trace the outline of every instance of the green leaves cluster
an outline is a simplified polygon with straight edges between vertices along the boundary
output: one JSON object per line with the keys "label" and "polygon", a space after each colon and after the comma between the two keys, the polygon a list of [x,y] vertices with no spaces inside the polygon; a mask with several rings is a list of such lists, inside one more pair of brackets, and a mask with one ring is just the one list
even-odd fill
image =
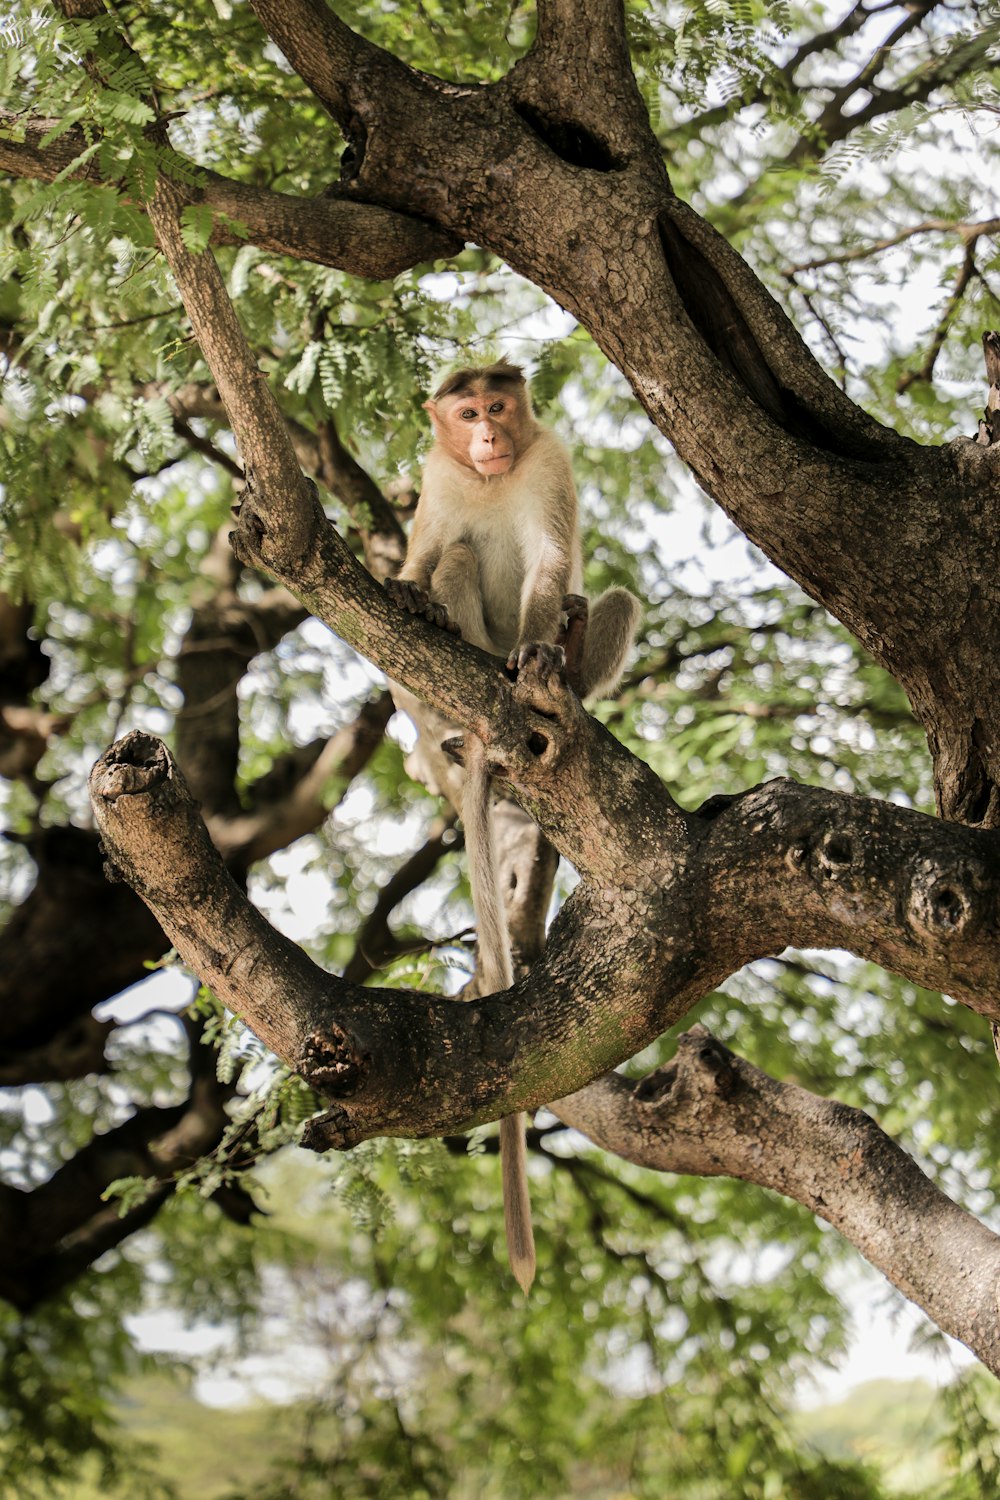
{"label": "green leaves cluster", "polygon": [[[390,1143],[326,1165],[287,1151],[260,1165],[255,1191],[270,1220],[243,1229],[201,1197],[243,1169],[223,1151],[146,1233],[107,1256],[71,1293],[1,1327],[0,1454],[22,1493],[57,1494],[84,1450],[96,1456],[105,1488],[141,1494],[141,1455],[117,1444],[114,1396],[143,1367],[127,1319],[150,1305],[261,1349],[276,1305],[291,1343],[326,1350],[330,1375],[268,1495],[338,1495],[475,1496],[878,1497],[881,1481],[862,1465],[805,1451],[788,1424],[788,1404],[809,1365],[837,1357],[846,1315],[828,1288],[844,1247],[799,1208],[735,1183],[666,1180],[608,1161],[548,1121],[532,1165],[542,1274],[528,1309],[503,1279],[497,1162],[491,1149]],[[0,58],[0,94],[10,109],[52,120],[49,142],[82,128],[86,144],[76,164],[101,180],[0,183],[0,591],[32,601],[52,671],[37,700],[63,721],[31,783],[3,784],[0,807],[8,833],[85,820],[88,766],[119,729],[139,724],[169,733],[178,702],[172,667],[200,587],[198,568],[235,495],[227,464],[206,457],[191,435],[232,459],[232,439],[216,413],[178,424],[168,398],[179,386],[208,378],[138,205],[161,151],[145,128],[166,114],[196,190],[202,169],[310,197],[337,180],[340,132],[261,36],[249,7],[198,1],[114,12],[133,50],[124,56],[99,23],[69,30],[25,4],[11,7]],[[442,364],[508,355],[530,367],[537,407],[570,441],[584,504],[590,591],[628,582],[649,600],[638,661],[605,718],[687,805],[779,775],[931,807],[927,754],[900,691],[835,623],[710,521],[624,384],[573,322],[480,250],[374,285],[242,245],[218,253],[247,335],[287,417],[309,436],[327,419],[379,484],[417,472],[426,427],[421,402]],[[924,441],[971,429],[982,397],[978,334],[1000,311],[996,235],[982,234],[967,294],[948,307],[966,244],[958,227],[903,233],[925,219],[956,226],[995,213],[996,134],[969,132],[997,109],[995,6],[950,5],[886,62],[878,84],[902,89],[905,107],[832,139],[818,125],[832,89],[871,34],[839,35],[822,5],[709,0],[627,8],[637,72],[675,184],[741,246],[841,380],[876,413]],[[767,1070],[873,1111],[950,1192],[982,1213],[996,1210],[994,1057],[984,1025],[960,1008],[837,955],[764,961],[703,1002],[696,1015]],[[253,876],[253,895],[291,921],[298,881],[323,881],[308,944],[331,967],[343,966],[382,882],[423,839],[434,805],[407,777],[396,729],[321,832]],[[8,1191],[26,1190],[141,1104],[184,1097],[186,1047],[130,1026],[115,1033],[115,1074],[6,1093],[0,1126]],[[241,794],[292,745],[349,721],[372,681],[345,650],[305,627],[256,660],[242,683]],[[430,0],[418,7],[347,5],[337,13],[417,67],[471,82],[499,77],[532,41],[531,7]],[[396,917],[398,935],[427,950],[400,960],[393,982],[450,989],[467,958],[461,865],[453,853]],[[961,1500],[996,1488],[995,1414],[972,1382],[947,1398],[955,1452],[934,1500]],[[287,1075],[276,1073],[256,1124],[265,1150],[292,1136],[313,1103]],[[235,1080],[250,1056],[240,1025],[219,1017],[224,1075]],[[13,909],[33,879],[26,854],[5,846],[3,896]],[[184,217],[188,248],[204,249],[214,224],[197,202]],[[926,360],[940,323],[945,343],[931,373],[899,388]],[[671,1035],[635,1062],[644,1069],[670,1057]],[[828,31],[792,78],[788,58]],[[98,78],[78,65],[85,48],[104,60]],[[971,55],[973,75],[944,66]]]}

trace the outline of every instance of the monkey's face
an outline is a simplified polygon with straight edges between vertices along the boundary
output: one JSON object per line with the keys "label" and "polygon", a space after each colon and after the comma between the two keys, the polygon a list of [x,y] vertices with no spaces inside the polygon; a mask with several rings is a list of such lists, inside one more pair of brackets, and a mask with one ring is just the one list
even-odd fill
{"label": "monkey's face", "polygon": [[437,437],[451,457],[485,478],[503,476],[514,466],[525,441],[526,416],[524,398],[518,393],[505,389],[486,390],[450,394],[436,402],[427,402]]}

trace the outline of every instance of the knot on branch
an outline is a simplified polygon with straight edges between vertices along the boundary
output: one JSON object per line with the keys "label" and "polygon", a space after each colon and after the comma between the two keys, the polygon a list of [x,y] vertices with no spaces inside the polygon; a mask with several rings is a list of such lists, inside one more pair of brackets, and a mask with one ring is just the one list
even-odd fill
{"label": "knot on branch", "polygon": [[826,832],[812,851],[811,872],[816,880],[842,880],[855,865],[862,863],[862,856],[851,833],[843,830],[831,829]]}
{"label": "knot on branch", "polygon": [[684,1097],[710,1094],[725,1099],[730,1098],[739,1084],[738,1058],[699,1023],[679,1037],[677,1053],[672,1063],[649,1074],[636,1085],[633,1096],[640,1102],[657,1108],[674,1093],[677,1102]]}
{"label": "knot on branch", "polygon": [[985,915],[985,893],[988,882],[985,871],[972,861],[963,861],[949,870],[932,860],[924,860],[917,866],[910,883],[906,906],[906,912],[910,925],[916,932],[935,940],[957,936],[969,937],[978,929]]}
{"label": "knot on branch", "polygon": [[170,772],[170,760],[165,747],[161,741],[141,731],[131,731],[111,746],[96,762],[91,777],[91,783],[94,794],[106,802],[115,802],[118,798],[148,792],[168,779]]}
{"label": "knot on branch", "polygon": [[[252,466],[247,466],[241,498],[231,507],[237,528],[227,537],[235,555],[243,566],[258,567],[281,576],[296,572],[315,547],[318,534],[328,525],[315,481],[302,473],[288,486],[292,493],[274,497],[263,491],[256,480]],[[287,524],[289,516],[294,516],[294,528]]]}
{"label": "knot on branch", "polygon": [[729,1098],[737,1087],[737,1057],[701,1024],[697,1024],[679,1038],[677,1060],[679,1069],[695,1080],[699,1089],[707,1089],[723,1098]]}
{"label": "knot on branch", "polygon": [[785,859],[792,869],[803,873],[818,890],[821,896],[828,888],[836,891],[836,909],[841,920],[852,922],[864,920],[869,904],[867,891],[858,888],[866,867],[866,843],[859,830],[832,827],[818,836],[802,833],[792,836]]}
{"label": "knot on branch", "polygon": [[338,1027],[331,1025],[327,1031],[312,1033],[306,1038],[302,1054],[295,1064],[295,1068],[312,1088],[325,1096],[344,1097],[355,1093],[366,1077],[370,1066],[370,1057],[359,1052],[352,1040]]}
{"label": "knot on branch", "polygon": [[246,487],[240,499],[231,508],[237,529],[229,533],[228,540],[235,556],[242,565],[250,567],[258,566],[262,560],[261,554],[266,534],[264,519],[252,502],[252,471],[248,469],[246,476]]}
{"label": "knot on branch", "polygon": [[129,883],[140,895],[145,888],[135,864],[118,846],[113,830],[132,809],[123,799],[149,794],[170,781],[172,765],[168,751],[161,741],[141,731],[132,731],[113,744],[95,763],[89,778],[89,788],[101,836],[99,848],[104,857],[103,872],[110,884]]}
{"label": "knot on branch", "polygon": [[299,1143],[305,1149],[320,1153],[333,1149],[346,1150],[358,1143],[359,1138],[351,1129],[349,1117],[342,1109],[334,1107],[308,1120],[304,1125]]}

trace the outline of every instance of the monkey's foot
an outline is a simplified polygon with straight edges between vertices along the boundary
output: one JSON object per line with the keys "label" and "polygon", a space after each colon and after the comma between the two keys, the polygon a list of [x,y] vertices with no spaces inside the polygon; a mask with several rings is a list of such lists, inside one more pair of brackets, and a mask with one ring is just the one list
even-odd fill
{"label": "monkey's foot", "polygon": [[390,598],[401,608],[414,615],[420,616],[439,628],[444,629],[454,634],[460,634],[459,626],[449,618],[447,609],[444,605],[432,602],[427,592],[412,582],[390,578],[384,580],[384,586]]}
{"label": "monkey's foot", "polygon": [[586,620],[589,613],[589,600],[583,595],[567,594],[562,601],[562,611],[567,617],[567,624],[559,634],[565,634],[575,621],[581,619]]}

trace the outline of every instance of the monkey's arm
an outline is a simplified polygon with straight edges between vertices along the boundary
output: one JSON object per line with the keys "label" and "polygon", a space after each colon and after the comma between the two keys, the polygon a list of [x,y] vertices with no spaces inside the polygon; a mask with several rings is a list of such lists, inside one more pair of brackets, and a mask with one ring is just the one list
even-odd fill
{"label": "monkey's arm", "polygon": [[555,641],[563,611],[563,601],[569,592],[573,569],[572,553],[562,537],[550,531],[544,536],[536,565],[526,578],[522,595],[519,634],[519,645]]}
{"label": "monkey's arm", "polygon": [[397,577],[385,579],[386,591],[396,604],[410,613],[422,616],[432,623],[453,633],[459,633],[459,626],[450,619],[445,601],[431,599],[431,580],[442,553],[442,543],[436,529],[428,520],[428,506],[423,495],[417,511],[404,563]]}
{"label": "monkey's arm", "polygon": [[551,431],[543,431],[532,446],[529,458],[529,474],[526,478],[534,491],[539,511],[531,536],[525,538],[526,566],[520,601],[519,646],[542,642],[554,643],[558,634],[566,595],[581,592],[582,570],[577,498],[569,456],[562,442]]}
{"label": "monkey's arm", "polygon": [[422,495],[415,516],[404,562],[397,576],[397,582],[412,584],[425,593],[429,590],[431,576],[441,554],[442,546],[435,529],[429,522],[426,495]]}

